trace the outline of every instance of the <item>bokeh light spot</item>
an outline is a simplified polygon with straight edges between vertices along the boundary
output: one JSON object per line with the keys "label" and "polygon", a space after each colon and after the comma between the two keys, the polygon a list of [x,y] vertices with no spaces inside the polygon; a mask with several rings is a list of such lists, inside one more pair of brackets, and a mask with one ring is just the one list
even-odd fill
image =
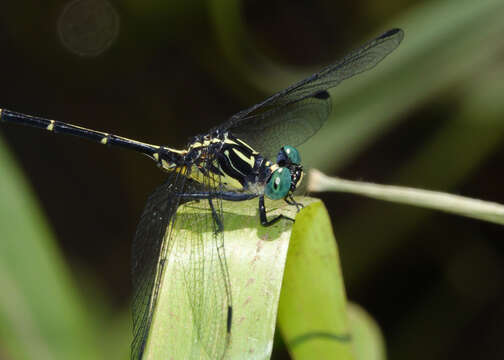
{"label": "bokeh light spot", "polygon": [[64,47],[72,53],[82,56],[97,56],[101,54],[109,48],[117,37],[119,33],[119,15],[113,6],[107,0],[74,0],[66,5],[59,17],[58,22],[58,30],[59,36]]}

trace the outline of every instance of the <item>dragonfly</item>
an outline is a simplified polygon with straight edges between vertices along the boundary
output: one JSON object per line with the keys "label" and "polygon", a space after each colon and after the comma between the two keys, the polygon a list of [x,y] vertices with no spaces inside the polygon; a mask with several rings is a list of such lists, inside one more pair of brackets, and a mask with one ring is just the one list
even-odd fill
{"label": "dragonfly", "polygon": [[[32,116],[0,108],[0,122],[30,126],[56,133],[76,136],[106,145],[132,150],[150,157],[167,175],[167,180],[153,192],[148,199],[140,219],[133,242],[132,254],[133,304],[133,341],[131,347],[131,359],[141,359],[144,353],[160,291],[161,278],[168,262],[176,261],[171,254],[178,248],[188,249],[191,261],[183,264],[184,281],[194,326],[194,340],[200,344],[203,354],[192,354],[191,358],[221,359],[225,357],[233,327],[232,286],[226,261],[222,202],[258,199],[259,222],[264,226],[270,226],[282,220],[293,221],[282,214],[268,219],[264,197],[274,200],[283,200],[298,210],[302,207],[294,198],[294,193],[301,183],[304,173],[299,152],[296,148],[314,135],[326,121],[331,111],[331,96],[328,90],[335,87],[344,80],[371,69],[397,48],[404,36],[403,30],[395,28],[384,33],[351,52],[339,61],[248,108],[230,117],[227,121],[204,134],[193,137],[184,149],[176,149],[166,146],[154,145],[111,134],[36,116]],[[183,205],[194,201],[205,204],[208,216],[205,220],[213,229],[212,251],[207,251],[197,230],[183,243],[175,235],[175,228],[182,226],[190,227],[195,224],[181,224],[185,218],[177,215],[177,210]]]}

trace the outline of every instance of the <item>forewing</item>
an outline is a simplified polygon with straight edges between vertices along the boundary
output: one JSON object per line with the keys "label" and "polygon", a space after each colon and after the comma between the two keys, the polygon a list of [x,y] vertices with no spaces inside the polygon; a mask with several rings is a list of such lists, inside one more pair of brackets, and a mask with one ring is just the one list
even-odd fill
{"label": "forewing", "polygon": [[174,172],[169,175],[168,181],[159,187],[150,195],[141,217],[134,239],[132,249],[133,310],[133,340],[131,348],[131,359],[141,359],[144,351],[152,320],[153,312],[157,302],[161,276],[165,263],[161,258],[161,253],[169,253],[173,244],[170,242],[171,236],[167,232],[170,222],[174,223],[176,218],[175,213],[180,203],[179,192],[184,189],[186,180],[185,176],[178,172]]}
{"label": "forewing", "polygon": [[[154,311],[162,291],[160,287],[162,278],[168,276],[177,291],[184,292],[190,313],[178,313],[185,305],[175,304],[168,311],[178,319],[188,319],[183,331],[189,328],[192,338],[188,343],[191,349],[173,349],[173,353],[182,354],[189,359],[222,359],[229,343],[231,324],[231,288],[224,250],[224,235],[217,225],[222,223],[222,201],[217,197],[212,200],[213,212],[208,198],[192,201],[183,194],[205,193],[215,197],[220,184],[220,176],[212,177],[204,176],[201,184],[187,178],[192,168],[179,172],[172,172],[167,182],[161,186],[150,196],[141,218],[134,241],[132,266],[134,291],[133,310],[133,322],[134,338],[132,346],[132,359],[141,359],[153,320]],[[212,154],[207,154],[207,149],[203,149],[201,156],[209,162],[213,160]],[[171,332],[161,335],[176,337],[176,333]],[[172,268],[176,268],[173,273],[162,274]],[[181,293],[177,293],[176,297],[180,299]],[[167,328],[174,324],[165,324]]]}
{"label": "forewing", "polygon": [[[212,197],[210,206],[209,199],[203,199],[198,202],[185,203],[181,208],[177,222],[177,230],[183,230],[186,235],[184,241],[176,240],[177,254],[189,254],[189,257],[179,257],[189,303],[192,312],[193,329],[192,333],[193,337],[190,359],[222,359],[229,343],[232,305],[231,288],[224,250],[224,234],[219,225],[223,223],[222,206],[222,201],[216,193],[220,187],[220,177],[205,176],[197,191],[208,194]],[[206,167],[208,168],[213,159],[212,154],[207,154],[204,148],[202,157],[207,159]],[[190,207],[197,207],[198,211],[191,211]],[[201,215],[202,211],[205,215]]]}
{"label": "forewing", "polygon": [[[350,53],[339,62],[324,69],[257,104],[236,114],[219,129],[228,130],[240,137],[261,153],[271,153],[279,150],[282,145],[289,145],[296,146],[301,144],[317,132],[329,116],[330,108],[330,97],[327,91],[336,86],[342,81],[374,67],[397,47],[403,39],[403,31],[399,29],[392,29],[372,40]],[[302,133],[297,133],[300,129],[305,131]],[[278,131],[288,130],[282,133]]]}
{"label": "forewing", "polygon": [[249,117],[236,128],[230,130],[237,137],[243,140],[262,155],[268,159],[275,160],[281,147],[285,145],[297,146],[301,144],[318,131],[330,114],[331,108],[330,98],[328,92],[323,92],[316,95],[293,101]]}

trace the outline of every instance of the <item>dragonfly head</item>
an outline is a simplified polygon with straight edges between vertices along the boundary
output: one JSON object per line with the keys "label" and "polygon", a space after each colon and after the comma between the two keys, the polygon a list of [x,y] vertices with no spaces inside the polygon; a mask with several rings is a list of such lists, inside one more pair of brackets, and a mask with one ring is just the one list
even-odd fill
{"label": "dragonfly head", "polygon": [[271,167],[272,172],[267,182],[265,190],[265,195],[271,199],[276,200],[288,197],[294,192],[301,181],[303,176],[302,166],[300,165],[301,159],[298,150],[291,146],[283,146],[279,152],[277,158],[277,163]]}

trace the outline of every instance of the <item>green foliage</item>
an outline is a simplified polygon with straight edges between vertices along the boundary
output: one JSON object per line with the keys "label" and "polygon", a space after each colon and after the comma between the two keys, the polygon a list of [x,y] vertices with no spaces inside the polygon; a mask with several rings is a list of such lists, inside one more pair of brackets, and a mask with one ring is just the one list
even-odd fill
{"label": "green foliage", "polygon": [[330,220],[323,204],[318,200],[303,209],[297,217],[292,233],[284,276],[284,284],[281,297],[278,320],[282,335],[295,359],[319,359],[324,358],[347,359],[355,359],[353,352],[351,327],[349,323],[346,308],[346,297],[336,244],[333,234]]}
{"label": "green foliage", "polygon": [[[257,220],[257,200],[252,200],[238,203],[224,202],[226,253],[233,295],[233,324],[229,348],[226,352],[227,359],[240,359],[245,353],[249,359],[268,359],[271,353],[278,308],[278,320],[282,334],[293,357],[299,359],[314,359],[327,358],[368,360],[381,358],[371,354],[383,352],[383,347],[378,340],[381,336],[371,319],[355,306],[351,306],[353,313],[348,314],[344,285],[339,263],[339,258],[329,218],[324,206],[320,201],[308,198],[298,198],[305,207],[296,215],[295,208],[280,201],[268,203],[270,217],[280,213],[295,218],[295,223],[285,219],[270,227],[263,228]],[[144,358],[148,359],[181,358],[194,358],[196,353],[200,353],[201,344],[194,341],[196,327],[193,316],[201,311],[211,312],[215,309],[192,309],[187,296],[199,296],[188,291],[186,282],[187,270],[183,264],[194,259],[194,255],[184,243],[199,238],[205,246],[201,253],[211,252],[214,245],[213,229],[210,223],[207,229],[196,226],[189,228],[176,228],[173,237],[174,245],[168,257],[158,302]],[[196,203],[180,208],[178,222],[195,224],[196,219],[204,219],[208,212],[206,206]],[[207,259],[205,272],[212,272],[212,266]],[[209,292],[208,285],[202,287],[201,291]],[[354,349],[357,342],[360,349]]]}
{"label": "green foliage", "polygon": [[[225,249],[232,291],[233,311],[233,322],[229,348],[226,352],[227,358],[233,359],[240,358],[242,354],[250,354],[251,358],[267,358],[271,352],[284,265],[292,226],[292,221],[283,220],[268,228],[262,227],[258,220],[257,199],[243,202],[223,202]],[[188,268],[184,266],[196,256],[186,243],[200,239],[204,247],[199,253],[204,254],[212,252],[215,245],[213,229],[210,223],[195,225],[198,220],[205,221],[209,209],[202,203],[191,203],[179,209],[178,224],[190,223],[192,227],[176,228],[173,236],[174,244],[168,259],[150,336],[145,356],[146,359],[174,358],[194,358],[202,345],[194,342],[195,326],[193,314],[210,313],[216,309],[191,308],[188,297],[194,298],[200,296],[189,291],[186,282]],[[281,202],[266,203],[271,208],[281,206],[267,215],[274,216],[280,213],[290,216],[295,216],[295,210]],[[205,276],[211,276],[212,271],[220,271],[219,264],[211,264],[209,258],[205,256]],[[203,285],[200,290],[210,294],[209,285]],[[203,336],[210,335],[202,328]]]}
{"label": "green foliage", "polygon": [[29,188],[14,161],[0,141],[0,162],[2,170],[0,174],[0,343],[1,353],[10,359],[100,359],[96,336],[97,330],[76,289],[77,285],[72,279],[68,268],[55,244],[53,236]]}

